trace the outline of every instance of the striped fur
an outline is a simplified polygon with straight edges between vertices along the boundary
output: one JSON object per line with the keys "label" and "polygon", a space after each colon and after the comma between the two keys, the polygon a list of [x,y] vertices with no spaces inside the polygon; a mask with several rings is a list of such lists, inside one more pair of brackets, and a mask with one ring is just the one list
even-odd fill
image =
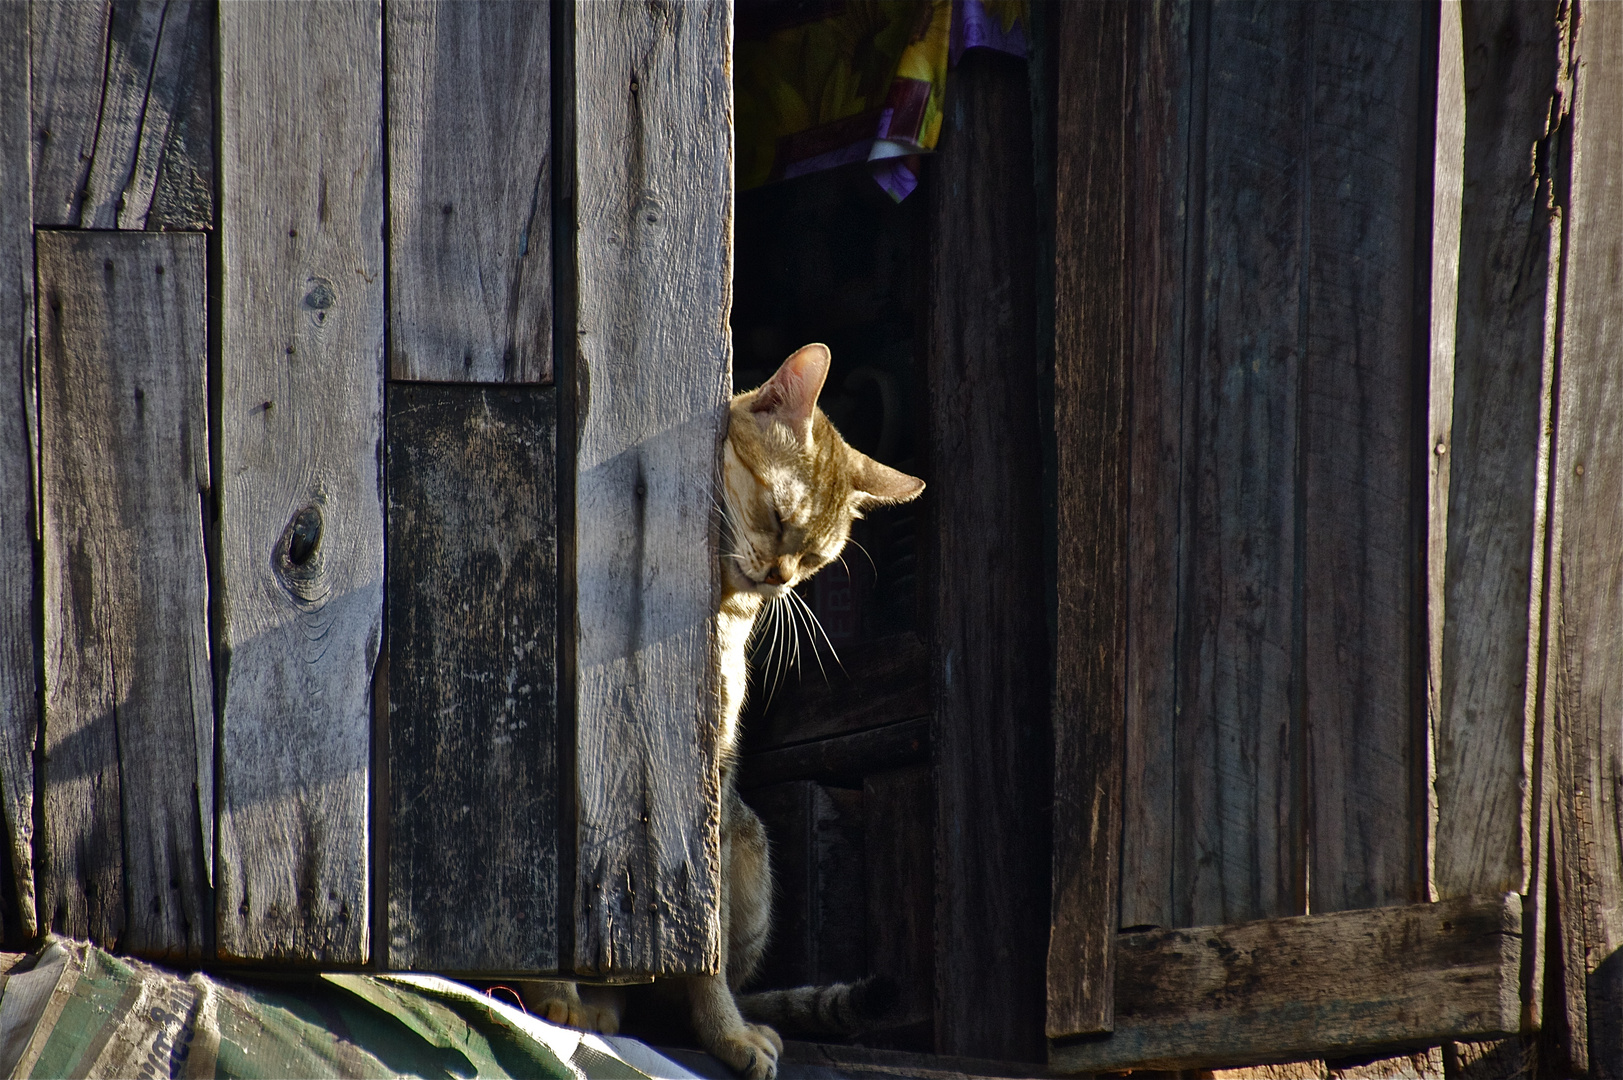
{"label": "striped fur", "polygon": [[881,1026],[899,1003],[899,986],[886,976],[872,976],[853,983],[838,983],[748,994],[737,997],[740,1011],[749,1018],[795,1034],[858,1036]]}

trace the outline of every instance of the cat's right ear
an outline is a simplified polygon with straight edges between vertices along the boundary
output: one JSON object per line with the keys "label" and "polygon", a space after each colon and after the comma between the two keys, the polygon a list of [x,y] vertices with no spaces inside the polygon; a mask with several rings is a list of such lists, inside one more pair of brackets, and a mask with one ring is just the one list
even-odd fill
{"label": "cat's right ear", "polygon": [[755,392],[748,408],[764,427],[775,421],[787,425],[803,444],[810,440],[812,414],[829,369],[831,354],[825,345],[814,343],[802,347],[786,359],[775,374]]}

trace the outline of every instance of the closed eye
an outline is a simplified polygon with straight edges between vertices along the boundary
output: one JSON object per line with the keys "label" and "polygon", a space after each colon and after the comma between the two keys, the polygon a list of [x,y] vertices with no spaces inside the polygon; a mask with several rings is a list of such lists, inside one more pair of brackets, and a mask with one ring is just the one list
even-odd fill
{"label": "closed eye", "polygon": [[799,561],[801,566],[808,571],[819,567],[828,561],[824,556],[816,553],[807,553],[801,557]]}

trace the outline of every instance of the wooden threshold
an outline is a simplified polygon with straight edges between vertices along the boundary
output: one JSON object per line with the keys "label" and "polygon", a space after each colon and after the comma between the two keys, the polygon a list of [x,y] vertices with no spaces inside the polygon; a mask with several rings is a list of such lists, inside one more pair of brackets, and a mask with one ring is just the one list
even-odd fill
{"label": "wooden threshold", "polygon": [[1460,898],[1436,903],[1264,920],[1241,924],[1135,933],[1118,938],[1115,1029],[1111,1035],[1050,1046],[1050,1065],[1056,1073],[1258,1065],[1505,1036],[1519,1031],[1522,897],[1512,894]]}

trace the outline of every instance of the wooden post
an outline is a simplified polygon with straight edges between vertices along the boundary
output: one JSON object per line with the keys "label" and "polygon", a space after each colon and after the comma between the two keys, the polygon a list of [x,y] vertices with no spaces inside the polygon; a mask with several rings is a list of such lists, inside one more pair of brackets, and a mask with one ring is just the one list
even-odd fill
{"label": "wooden post", "polygon": [[575,968],[582,972],[673,974],[716,971],[718,963],[719,771],[713,661],[718,584],[715,487],[732,360],[727,330],[732,264],[731,4],[713,2],[650,6],[580,3],[574,7],[577,234],[573,241],[578,294],[571,391],[578,434],[575,455],[576,800]]}
{"label": "wooden post", "polygon": [[0,359],[0,386],[7,388],[0,395],[0,802],[7,838],[4,855],[16,890],[0,900],[6,928],[32,938],[37,932],[34,863],[34,755],[39,718],[36,676],[36,527],[33,476],[35,439],[35,320],[30,151],[30,49],[28,4],[0,4]]}
{"label": "wooden post", "polygon": [[443,3],[408,0],[386,7],[390,231],[390,371],[392,378],[484,382],[551,382],[552,371],[552,166],[550,88],[551,14],[547,5],[528,3]]}
{"label": "wooden post", "polygon": [[195,234],[40,232],[37,239],[41,308],[40,388],[41,492],[44,515],[46,724],[44,804],[49,868],[41,898],[41,921],[54,931],[149,957],[193,962],[212,957],[215,727],[203,530],[209,482],[206,400],[205,239]]}
{"label": "wooden post", "polygon": [[380,8],[376,0],[339,3],[223,5],[220,10],[221,160],[220,569],[224,685],[218,855],[218,941],[221,957],[359,964],[368,953],[368,783],[372,670],[382,630],[383,520],[380,485],[383,337]]}

